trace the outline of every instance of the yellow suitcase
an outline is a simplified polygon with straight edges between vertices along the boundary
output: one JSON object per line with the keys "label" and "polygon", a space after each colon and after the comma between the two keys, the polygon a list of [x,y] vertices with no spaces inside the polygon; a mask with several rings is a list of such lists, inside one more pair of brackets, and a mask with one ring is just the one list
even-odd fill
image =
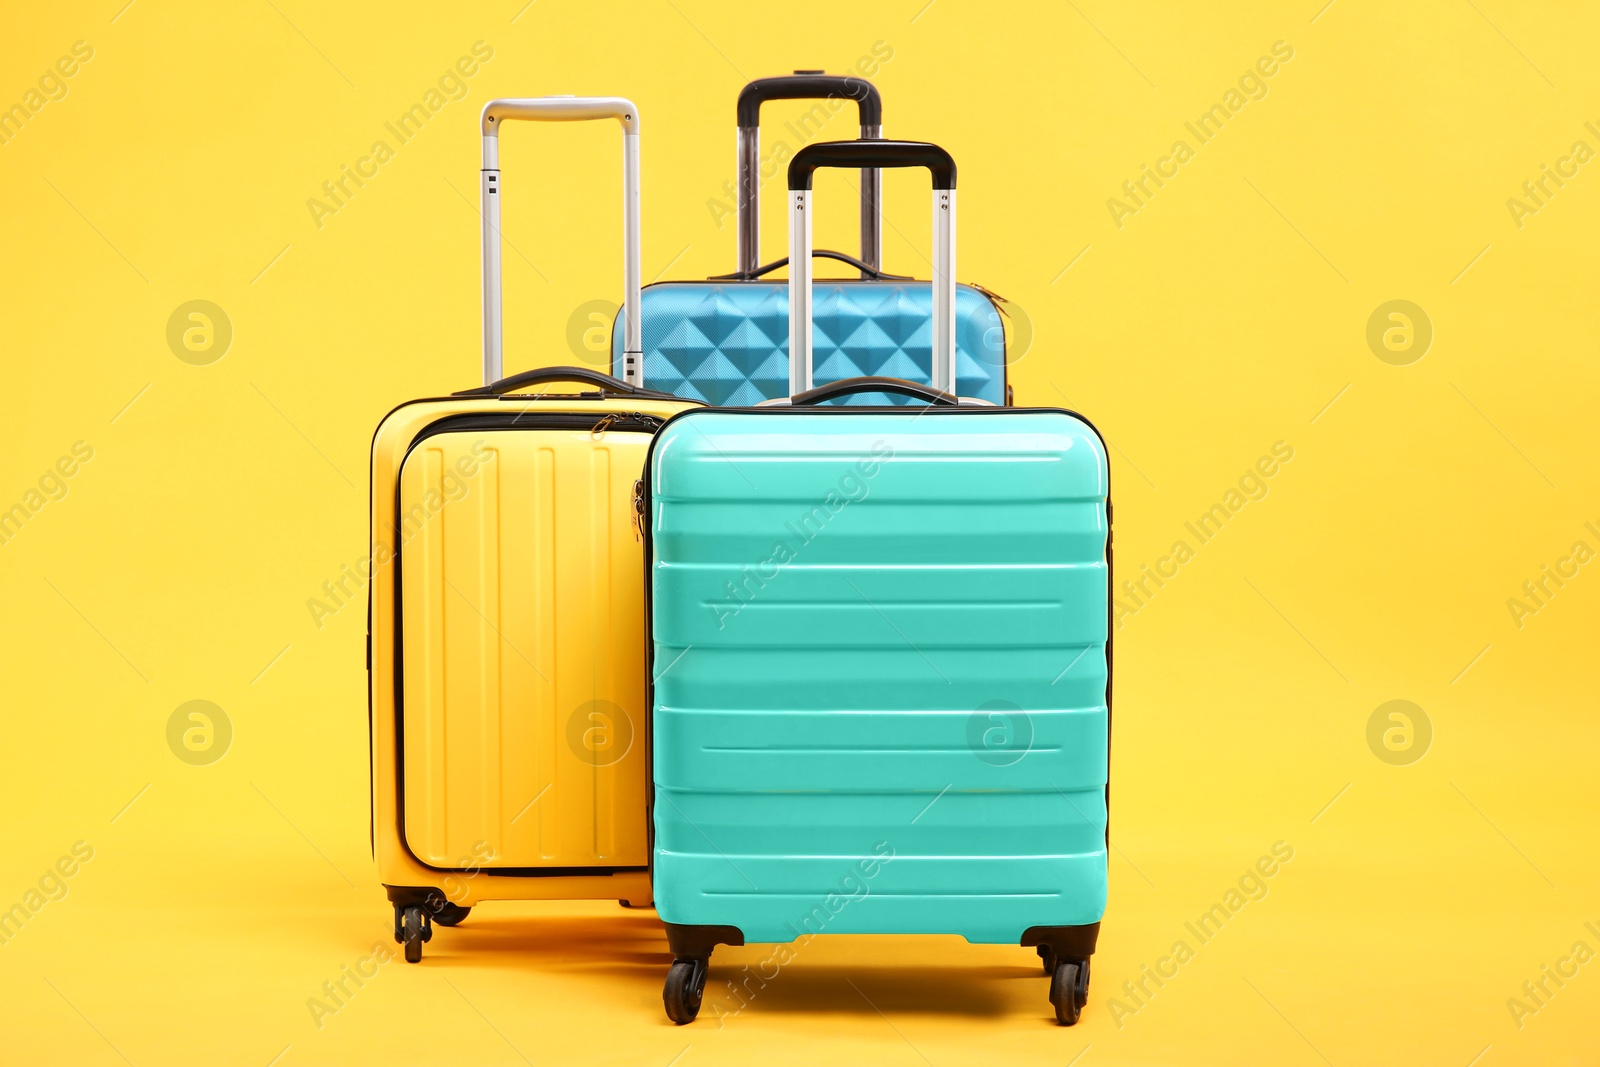
{"label": "yellow suitcase", "polygon": [[625,324],[628,352],[639,353],[638,120],[633,104],[618,98],[492,100],[483,111],[485,387],[400,405],[383,420],[374,437],[371,467],[373,568],[369,606],[369,705],[371,726],[373,849],[407,961],[418,962],[435,924],[454,926],[480,900],[601,898],[638,906],[650,902],[647,820],[648,731],[645,692],[643,555],[634,520],[634,495],[651,435],[664,419],[696,403],[642,388],[640,359],[626,360],[627,381],[579,367],[542,368],[500,380],[501,351],[498,127],[504,120],[618,119],[624,132]]}

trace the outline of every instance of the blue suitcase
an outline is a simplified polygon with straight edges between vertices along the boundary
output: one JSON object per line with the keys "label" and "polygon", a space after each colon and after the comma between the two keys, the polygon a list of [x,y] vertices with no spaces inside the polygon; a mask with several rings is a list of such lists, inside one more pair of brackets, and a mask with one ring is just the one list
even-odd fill
{"label": "blue suitcase", "polygon": [[[663,995],[669,1018],[685,1024],[700,1011],[713,946],[804,941],[818,933],[958,933],[971,942],[1033,945],[1044,961],[1058,1022],[1074,1023],[1086,998],[1089,964],[1107,898],[1110,516],[1107,452],[1097,431],[1079,415],[1059,409],[999,407],[953,396],[955,166],[942,148],[911,142],[851,141],[802,148],[790,165],[794,376],[797,396],[758,408],[700,408],[672,417],[654,439],[636,500],[646,541],[651,667],[653,886],[674,958]],[[883,377],[809,386],[810,175],[817,166],[928,166],[934,173],[933,378],[943,389]],[[921,406],[815,406],[842,396],[891,390]],[[738,1008],[738,1001],[714,989],[713,1003]]]}
{"label": "blue suitcase", "polygon": [[[738,206],[739,272],[700,281],[669,281],[646,286],[642,298],[644,373],[654,387],[713,405],[749,405],[789,395],[787,282],[764,277],[788,263],[787,258],[759,266],[760,105],[772,99],[847,99],[858,103],[861,138],[877,138],[881,132],[881,102],[876,89],[863,79],[800,71],[797,75],[755,80],[743,88],[738,101]],[[926,286],[879,270],[881,182],[875,170],[862,170],[861,259],[820,249],[812,254],[844,262],[860,270],[861,278],[820,283],[816,300],[816,381],[825,382],[866,375],[886,375],[926,383],[931,341],[931,310]],[[982,287],[962,285],[956,289],[958,382],[962,394],[1007,404],[1005,332],[997,300]],[[854,394],[841,402],[856,404],[909,403],[897,394]],[[622,328],[614,324],[612,343],[614,374],[625,377]]]}

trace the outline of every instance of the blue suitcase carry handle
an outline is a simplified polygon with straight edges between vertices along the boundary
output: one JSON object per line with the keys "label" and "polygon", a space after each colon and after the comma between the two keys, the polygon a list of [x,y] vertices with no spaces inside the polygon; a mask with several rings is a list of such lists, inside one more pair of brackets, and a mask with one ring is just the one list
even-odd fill
{"label": "blue suitcase carry handle", "polygon": [[[848,254],[822,249],[814,249],[811,257],[832,259],[855,267],[868,280],[914,281],[914,276],[888,273]],[[748,270],[742,270],[723,275],[708,276],[708,281],[754,281],[789,264],[789,256],[784,256],[765,265]]]}

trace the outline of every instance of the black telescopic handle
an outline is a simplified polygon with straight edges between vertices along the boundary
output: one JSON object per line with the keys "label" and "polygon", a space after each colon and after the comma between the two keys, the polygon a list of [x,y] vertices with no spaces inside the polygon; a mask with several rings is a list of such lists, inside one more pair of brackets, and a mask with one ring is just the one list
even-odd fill
{"label": "black telescopic handle", "polygon": [[501,396],[534,385],[556,382],[575,382],[595,386],[605,393],[645,398],[678,399],[669,394],[633,385],[605,373],[586,368],[570,366],[558,366],[528,370],[503,378],[489,385],[457,392],[455,396]]}
{"label": "black telescopic handle", "polygon": [[842,98],[854,100],[858,106],[861,126],[881,126],[882,103],[878,91],[872,84],[858,77],[817,73],[803,73],[792,75],[756,79],[747,84],[740,92],[737,106],[738,124],[741,128],[758,126],[761,106],[771,100]]}
{"label": "black telescopic handle", "polygon": [[[765,101],[784,99],[826,99],[855,100],[858,109],[861,138],[881,137],[882,105],[878,90],[864,79],[842,75],[829,75],[820,70],[802,70],[791,75],[758,79],[747,84],[740,92],[738,102],[738,158],[737,221],[738,267],[742,273],[757,270],[760,260],[759,204],[760,194],[760,108]],[[861,173],[860,234],[860,259],[873,268],[881,262],[881,174],[868,168]]]}
{"label": "black telescopic handle", "polygon": [[872,392],[889,392],[920,400],[935,406],[959,406],[958,398],[951,394],[929,386],[899,378],[876,376],[860,376],[828,383],[794,395],[789,402],[794,406],[811,406],[842,396]]}
{"label": "black telescopic handle", "polygon": [[932,173],[934,190],[953,190],[956,186],[956,165],[949,152],[937,145],[925,142],[886,140],[857,140],[814,143],[799,150],[791,161],[788,171],[788,186],[791,191],[811,189],[814,171],[823,168],[890,168],[923,167]]}

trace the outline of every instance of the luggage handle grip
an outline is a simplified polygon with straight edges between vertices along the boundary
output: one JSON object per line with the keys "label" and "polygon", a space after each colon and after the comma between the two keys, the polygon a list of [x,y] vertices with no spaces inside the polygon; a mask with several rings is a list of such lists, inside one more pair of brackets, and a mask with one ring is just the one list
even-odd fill
{"label": "luggage handle grip", "polygon": [[953,394],[904,379],[880,376],[859,376],[824,384],[795,395],[790,400],[790,404],[796,406],[811,406],[842,396],[871,392],[884,392],[893,393],[924,401],[932,406],[958,406],[959,400]]}
{"label": "luggage handle grip", "polygon": [[[823,249],[817,249],[812,252],[813,258],[827,258],[845,263],[858,269],[864,279],[873,280],[908,281],[914,280],[911,276],[891,274],[847,254]],[[790,258],[786,256],[749,271],[743,270],[724,275],[712,276],[707,280],[716,281],[749,281],[756,280],[773,271],[788,265]]]}
{"label": "luggage handle grip", "polygon": [[888,140],[857,140],[814,143],[800,150],[791,161],[788,171],[789,190],[811,190],[813,172],[823,168],[896,168],[919,167],[927,169],[932,173],[934,190],[954,190],[956,186],[956,166],[949,152],[937,145],[924,142]]}
{"label": "luggage handle grip", "polygon": [[614,119],[621,123],[623,135],[624,296],[622,313],[624,334],[624,378],[634,386],[643,386],[642,327],[640,316],[641,265],[639,170],[639,113],[632,101],[621,97],[550,96],[535,98],[506,98],[490,100],[481,111],[482,165],[480,192],[483,224],[483,379],[486,386],[497,385],[503,373],[501,190],[498,147],[500,127],[509,120],[563,121]]}
{"label": "luggage handle grip", "polygon": [[[770,100],[821,99],[838,98],[857,102],[861,138],[875,138],[881,136],[882,108],[879,92],[871,83],[858,77],[826,74],[819,70],[804,70],[792,75],[751,80],[741,91],[738,100],[738,154],[737,231],[739,272],[756,271],[760,260],[759,205],[760,135],[759,120],[761,105]],[[881,262],[881,176],[874,170],[866,169],[861,176],[860,234],[861,260],[875,269]]]}
{"label": "luggage handle grip", "polygon": [[934,388],[953,395],[957,392],[955,331],[956,165],[948,150],[927,142],[879,140],[817,142],[799,149],[788,167],[790,207],[789,334],[790,396],[805,394],[813,388],[812,195],[812,177],[822,167],[927,168],[932,176],[932,321],[930,381]]}
{"label": "luggage handle grip", "polygon": [[880,126],[882,119],[881,97],[874,85],[862,78],[844,75],[829,75],[819,71],[797,71],[793,75],[754,79],[740,91],[737,107],[738,124],[741,128],[758,126],[761,106],[770,100],[815,99],[839,97],[854,101],[858,104],[859,126]]}
{"label": "luggage handle grip", "polygon": [[528,370],[506,377],[481,387],[455,392],[454,396],[502,396],[533,385],[555,382],[575,382],[598,387],[603,393],[648,398],[677,399],[667,394],[639,387],[605,373],[586,368],[570,366],[558,366]]}

